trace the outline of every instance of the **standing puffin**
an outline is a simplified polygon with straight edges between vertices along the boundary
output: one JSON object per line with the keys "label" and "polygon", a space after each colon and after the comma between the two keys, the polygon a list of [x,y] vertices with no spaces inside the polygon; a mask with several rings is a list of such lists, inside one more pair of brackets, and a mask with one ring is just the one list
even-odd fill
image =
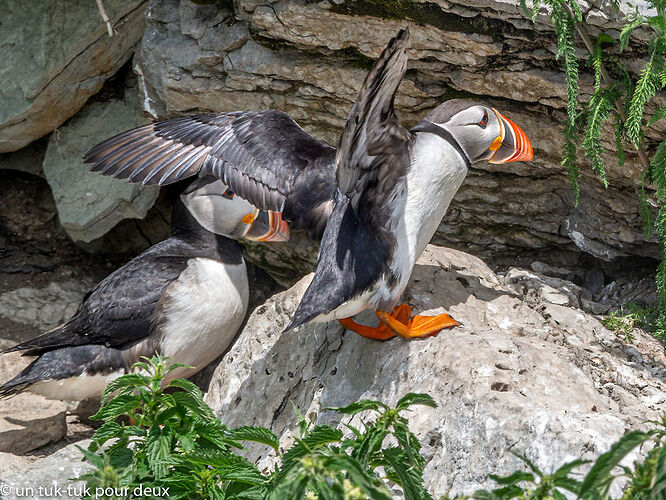
{"label": "standing puffin", "polygon": [[233,238],[245,238],[263,241],[285,241],[289,235],[288,229],[278,214],[260,211],[244,200],[236,198],[219,179],[211,176],[194,181],[183,193],[173,208],[169,238],[153,246],[107,277],[85,296],[76,313],[63,325],[6,351],[22,351],[25,356],[39,356],[15,377],[0,386],[0,398],[26,390],[53,399],[77,401],[102,394],[109,381],[127,372],[143,356],[162,355],[194,368],[178,368],[169,373],[169,379],[192,376],[223,353],[235,336],[244,319],[248,304],[248,282],[245,264],[239,245]]}
{"label": "standing puffin", "polygon": [[[344,326],[369,338],[386,339],[398,334],[408,338],[428,335],[458,323],[448,316],[410,318],[410,307],[404,304],[394,308],[407,283],[414,264],[432,236],[472,163],[485,160],[495,163],[532,160],[532,146],[523,131],[495,109],[473,101],[454,99],[441,104],[409,132],[399,125],[393,109],[394,96],[406,69],[407,28],[391,40],[371,69],[347,121],[337,151],[306,134],[289,116],[279,111],[212,113],[158,122],[119,134],[97,145],[84,156],[84,162],[93,163],[92,171],[149,185],[165,185],[193,175],[218,177],[237,195],[261,209],[279,212],[292,229],[307,229],[315,239],[323,236],[315,278],[301,301],[288,330],[311,320],[340,319]],[[375,308],[382,324],[374,329],[354,322],[350,317],[366,308]]]}
{"label": "standing puffin", "polygon": [[[495,109],[472,101],[455,99],[441,104],[408,132],[399,123],[394,111],[394,98],[407,66],[406,48],[410,32],[406,28],[390,41],[369,72],[344,127],[336,157],[337,190],[333,209],[322,239],[315,276],[302,298],[287,331],[311,320],[326,321],[335,319],[364,336],[383,339],[398,335],[407,338],[428,336],[459,323],[448,315],[410,317],[411,310],[406,304],[396,305],[407,284],[415,263],[429,242],[472,163],[486,160],[492,163],[532,160],[533,148],[524,132]],[[381,324],[376,329],[357,324],[348,318],[368,308],[374,309]]]}

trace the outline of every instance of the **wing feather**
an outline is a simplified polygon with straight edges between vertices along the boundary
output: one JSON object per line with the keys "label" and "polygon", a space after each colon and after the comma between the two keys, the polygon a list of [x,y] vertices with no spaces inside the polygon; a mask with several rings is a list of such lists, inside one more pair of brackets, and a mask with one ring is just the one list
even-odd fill
{"label": "wing feather", "polygon": [[406,47],[409,39],[408,29],[403,29],[393,38],[373,65],[365,80],[358,97],[351,111],[342,134],[336,157],[336,175],[339,188],[350,200],[352,207],[360,217],[375,226],[384,227],[391,222],[389,208],[398,191],[403,187],[404,177],[409,166],[409,132],[400,125],[394,111],[394,99],[399,85],[406,71],[407,63]]}
{"label": "wing feather", "polygon": [[[283,112],[272,111],[213,113],[164,121],[140,127],[115,136],[93,147],[84,157],[84,162],[93,163],[92,171],[149,185],[165,185],[197,174],[201,176],[211,174],[223,180],[235,193],[261,209],[281,212],[288,196],[298,177],[309,168],[318,169],[330,168],[329,176],[334,177],[333,162],[334,149],[312,138]],[[321,221],[313,221],[313,226],[319,226]]]}

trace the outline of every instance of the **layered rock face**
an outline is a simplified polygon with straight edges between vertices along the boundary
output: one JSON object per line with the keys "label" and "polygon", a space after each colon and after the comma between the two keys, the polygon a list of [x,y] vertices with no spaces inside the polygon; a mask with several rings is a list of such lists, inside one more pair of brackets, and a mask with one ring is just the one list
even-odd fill
{"label": "layered rock face", "polygon": [[[322,408],[345,405],[362,398],[379,399],[393,404],[409,391],[431,393],[439,405],[438,409],[420,408],[408,417],[424,448],[426,486],[435,499],[446,493],[465,493],[487,485],[487,474],[510,472],[523,466],[509,450],[525,455],[544,471],[551,471],[570,459],[595,457],[602,453],[629,428],[634,428],[666,409],[666,359],[661,343],[638,330],[633,345],[625,345],[592,316],[579,310],[580,290],[573,283],[515,269],[503,276],[495,274],[482,260],[464,253],[430,245],[417,264],[404,298],[418,313],[437,314],[446,310],[464,325],[425,340],[405,341],[399,338],[384,342],[368,340],[345,330],[336,322],[307,325],[282,334],[311,278],[311,274],[286,292],[275,295],[254,310],[237,340],[218,365],[212,377],[206,399],[225,424],[236,426],[251,424],[269,427],[288,445],[296,420],[293,404],[305,415],[319,414],[319,422],[338,424],[338,417]],[[262,445],[249,448],[249,458],[269,468],[276,459]],[[358,319],[370,325],[373,317],[366,314]]]}
{"label": "layered rock face", "polygon": [[[147,28],[134,64],[145,93],[144,108],[159,119],[206,110],[222,111],[272,108],[284,110],[317,138],[334,145],[371,62],[398,29],[411,23],[410,57],[408,74],[400,88],[396,103],[400,118],[410,126],[443,100],[464,96],[488,102],[519,124],[532,140],[536,160],[530,164],[475,165],[438,230],[435,242],[473,251],[477,255],[509,258],[526,250],[534,256],[546,254],[551,261],[568,265],[576,264],[581,251],[606,261],[626,256],[657,256],[655,243],[646,243],[634,190],[642,169],[633,155],[620,170],[613,158],[614,141],[610,134],[605,138],[611,187],[606,191],[584,162],[580,202],[577,208],[560,162],[562,145],[561,126],[565,116],[566,88],[559,64],[555,59],[556,41],[544,11],[535,25],[523,15],[516,1],[475,2],[438,0],[411,2],[350,1],[242,0],[212,5],[197,5],[186,0],[152,1],[147,12]],[[620,26],[621,14],[589,5],[585,14],[594,35],[597,28],[610,29]],[[590,95],[592,78],[582,70],[581,93]],[[643,55],[640,51],[627,57],[639,61]]]}
{"label": "layered rock face", "polygon": [[77,112],[89,98],[100,90],[104,82],[118,70],[130,57],[143,29],[145,0],[110,0],[105,2],[106,11],[118,36],[109,37],[94,2],[79,0],[64,3],[57,0],[38,2],[24,2],[17,0],[3,1],[2,12],[3,22],[0,26],[0,40],[3,44],[3,64],[0,70],[0,100],[3,104],[0,108],[0,153],[18,150],[53,130]]}

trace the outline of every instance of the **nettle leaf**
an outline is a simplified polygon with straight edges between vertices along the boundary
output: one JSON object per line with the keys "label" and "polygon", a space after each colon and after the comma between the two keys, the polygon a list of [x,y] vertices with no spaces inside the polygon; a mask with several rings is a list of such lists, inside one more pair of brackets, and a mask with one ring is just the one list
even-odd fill
{"label": "nettle leaf", "polygon": [[132,373],[130,374],[123,375],[111,381],[107,386],[102,395],[102,403],[106,402],[116,391],[123,388],[128,389],[127,393],[131,393],[131,391],[140,387],[144,387],[150,384],[150,378],[144,375]]}
{"label": "nettle leaf", "polygon": [[382,451],[382,455],[383,459],[391,469],[393,474],[399,478],[399,484],[403,489],[406,500],[419,500],[432,499],[423,486],[423,480],[422,473],[411,464],[405,460],[405,454],[402,448],[391,447]]}
{"label": "nettle leaf", "polygon": [[352,455],[362,463],[367,465],[372,455],[380,449],[382,444],[388,433],[388,429],[382,425],[371,425],[366,431],[362,439],[358,443],[357,447],[353,450]]}
{"label": "nettle leaf", "polygon": [[389,500],[392,498],[390,492],[382,485],[377,480],[374,476],[370,473],[354,458],[347,455],[340,454],[326,459],[323,464],[326,468],[335,471],[346,472],[352,484],[361,488],[364,494],[374,500]]}
{"label": "nettle leaf", "polygon": [[531,461],[525,456],[517,453],[511,452],[512,454],[526,464],[530,469],[535,474],[540,478],[543,478],[544,475],[540,469]]}
{"label": "nettle leaf", "polygon": [[141,406],[141,403],[139,397],[132,395],[120,395],[103,404],[96,414],[90,417],[90,420],[102,420],[109,421],[114,420],[120,416],[124,415],[128,415]]}
{"label": "nettle leaf", "polygon": [[153,426],[146,442],[146,455],[149,466],[156,478],[164,478],[168,473],[168,467],[167,462],[171,454],[171,448],[172,436],[170,432],[163,430]]}
{"label": "nettle leaf", "polygon": [[268,445],[278,452],[279,449],[279,439],[273,432],[266,428],[262,427],[246,426],[242,426],[228,431],[227,437],[232,440],[249,441]]}
{"label": "nettle leaf", "polygon": [[487,476],[498,484],[503,485],[511,485],[526,481],[534,483],[535,481],[534,475],[530,473],[522,471],[516,471],[508,476],[499,476],[494,474],[490,474]]}
{"label": "nettle leaf", "polygon": [[373,410],[378,411],[381,409],[390,409],[386,404],[375,400],[363,399],[351,404],[344,407],[327,407],[323,409],[328,410],[333,410],[343,414],[354,415],[363,411],[369,410]]}
{"label": "nettle leaf", "polygon": [[651,434],[640,431],[633,431],[624,435],[619,441],[612,445],[610,450],[598,457],[598,458],[584,479],[578,493],[581,498],[599,491],[599,486],[606,490],[612,480],[611,472],[619,463],[624,458],[635,448],[651,438]]}
{"label": "nettle leaf", "polygon": [[666,490],[666,449],[661,445],[660,449],[657,451],[658,455],[654,473],[652,488],[650,494],[650,498],[658,499],[663,497]]}
{"label": "nettle leaf", "polygon": [[329,426],[315,426],[307,435],[300,439],[286,452],[282,455],[282,466],[276,475],[274,480],[278,482],[282,481],[287,474],[298,464],[300,459],[309,454],[328,444],[342,441],[343,435],[342,431],[333,428]]}
{"label": "nettle leaf", "polygon": [[133,453],[132,449],[125,447],[117,448],[109,452],[109,461],[111,466],[117,469],[124,468],[131,466],[133,461]]}
{"label": "nettle leaf", "polygon": [[178,391],[169,395],[173,400],[176,406],[185,407],[200,418],[206,421],[216,419],[215,415],[207,405],[203,404],[194,396],[191,393]]}
{"label": "nettle leaf", "polygon": [[122,433],[122,426],[114,421],[108,421],[96,430],[92,437],[92,441],[99,445],[103,444],[108,440],[112,438],[119,437]]}
{"label": "nettle leaf", "polygon": [[399,411],[406,409],[414,405],[421,405],[428,406],[432,408],[437,408],[438,406],[435,400],[430,395],[422,393],[408,393],[399,400],[395,408]]}

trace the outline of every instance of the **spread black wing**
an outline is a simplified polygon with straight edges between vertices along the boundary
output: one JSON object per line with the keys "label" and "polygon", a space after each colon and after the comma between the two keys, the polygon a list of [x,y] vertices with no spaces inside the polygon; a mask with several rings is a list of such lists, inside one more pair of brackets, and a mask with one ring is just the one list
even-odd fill
{"label": "spread black wing", "polygon": [[406,72],[407,62],[406,48],[409,37],[408,29],[403,29],[393,38],[373,65],[365,80],[359,95],[351,111],[342,134],[336,157],[337,179],[340,191],[350,199],[351,205],[361,219],[376,227],[387,227],[391,220],[389,206],[404,185],[403,181],[409,165],[409,132],[400,125],[394,111],[394,99],[400,82]]}
{"label": "spread black wing", "polygon": [[[234,192],[260,209],[283,212],[287,199],[294,188],[312,178],[321,178],[324,183],[315,190],[324,193],[325,201],[332,200],[335,189],[334,161],[335,149],[312,138],[282,111],[214,113],[174,119],[143,126],[120,134],[93,147],[84,157],[84,162],[93,163],[92,171],[145,184],[165,185],[195,175],[213,175],[221,179]],[[311,226],[321,225],[316,210],[322,202],[320,194],[317,199],[306,200],[306,207],[299,206],[299,217],[304,218],[303,209],[313,211]]]}
{"label": "spread black wing", "polygon": [[167,287],[178,278],[187,265],[189,257],[177,255],[169,255],[168,246],[172,243],[168,240],[151,248],[108,276],[87,294],[74,316],[62,326],[35,338],[8,349],[8,351],[29,351],[25,354],[33,355],[61,347],[96,344],[111,347],[121,347],[135,343],[149,336],[151,329],[151,319],[158,307],[159,302]]}

